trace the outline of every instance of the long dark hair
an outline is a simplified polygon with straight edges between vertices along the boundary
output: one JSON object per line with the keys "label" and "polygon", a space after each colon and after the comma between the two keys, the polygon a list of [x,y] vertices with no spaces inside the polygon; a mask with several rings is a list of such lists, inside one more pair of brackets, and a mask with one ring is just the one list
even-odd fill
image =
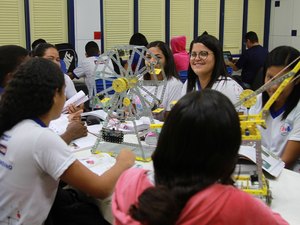
{"label": "long dark hair", "polygon": [[41,57],[43,57],[44,56],[47,49],[51,48],[58,49],[55,46],[49,43],[41,43],[39,44],[38,44],[35,48],[32,53],[32,56]]}
{"label": "long dark hair", "polygon": [[[271,51],[268,56],[264,66],[263,74],[263,79],[265,79],[267,69],[272,66],[281,66],[285,67],[286,66],[296,59],[296,58],[300,56],[300,52],[296,49],[292,47],[288,46],[279,46]],[[286,101],[285,110],[283,114],[282,119],[285,119],[294,108],[295,108],[299,101],[300,97],[300,85],[299,81],[297,85],[295,82],[295,84],[292,91],[288,97]],[[269,100],[269,96],[267,92],[263,92],[262,96],[263,100],[263,106]],[[292,70],[294,66],[298,63],[299,59],[287,69]]]}
{"label": "long dark hair", "polygon": [[14,45],[3,45],[5,46],[0,46],[0,86],[4,87],[7,74],[15,71],[17,68],[24,60],[29,54],[27,50],[20,46]]}
{"label": "long dark hair", "polygon": [[[169,46],[164,42],[160,41],[156,41],[149,43],[147,46],[148,49],[154,47],[155,47],[159,48],[162,52],[165,58],[165,61],[164,70],[167,80],[169,80],[173,77],[179,79],[179,76],[176,70],[176,68],[173,55],[171,50]],[[145,80],[150,80],[150,74],[146,74],[144,77]]]}
{"label": "long dark hair", "polygon": [[[232,184],[231,175],[235,167],[239,147],[241,143],[241,134],[239,120],[237,113],[233,105],[229,99],[221,93],[210,89],[206,89],[201,92],[191,92],[186,95],[174,106],[166,120],[159,137],[157,148],[152,156],[155,174],[155,187],[146,189],[139,198],[138,205],[131,205],[130,212],[132,217],[148,225],[157,224],[174,224],[187,201],[196,193],[217,182],[224,184]],[[151,206],[155,204],[155,209]]]}
{"label": "long dark hair", "polygon": [[64,76],[59,67],[49,60],[41,58],[33,58],[19,67],[13,78],[9,83],[0,101],[0,136],[5,132],[24,119],[36,118],[48,112],[54,103],[53,100],[56,91],[62,92],[64,84]]}
{"label": "long dark hair", "polygon": [[146,46],[148,45],[148,42],[146,37],[141,33],[134,33],[131,37],[129,43],[131,45]]}
{"label": "long dark hair", "polygon": [[[214,53],[215,60],[215,64],[212,73],[211,78],[206,88],[211,88],[215,82],[219,79],[220,76],[222,76],[226,79],[228,75],[226,68],[226,67],[223,56],[223,51],[218,39],[211,35],[207,34],[201,34],[203,35],[199,36],[191,42],[189,52],[191,55],[192,49],[194,44],[198,43],[202,43],[204,45]],[[187,85],[187,92],[190,92],[194,90],[198,77],[196,74],[192,69],[190,63],[188,68]]]}

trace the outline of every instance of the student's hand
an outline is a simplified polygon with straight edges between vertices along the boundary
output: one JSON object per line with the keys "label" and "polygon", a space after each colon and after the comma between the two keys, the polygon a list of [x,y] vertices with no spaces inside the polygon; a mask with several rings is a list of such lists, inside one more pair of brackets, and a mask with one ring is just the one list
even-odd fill
{"label": "student's hand", "polygon": [[67,109],[69,114],[75,113],[76,112],[80,110],[83,110],[84,106],[84,104],[78,105],[80,106],[76,106],[73,104],[69,104],[71,105],[68,105]]}
{"label": "student's hand", "polygon": [[94,196],[98,198],[103,199],[110,197],[114,190],[117,181],[121,174],[127,169],[131,167],[134,163],[135,157],[132,151],[125,149],[120,151],[120,152],[116,159],[116,163],[109,169],[102,174],[101,175],[97,175],[91,171],[81,163],[77,160],[72,164],[69,167],[62,175],[60,178],[65,182],[74,187],[85,192],[92,196]]}
{"label": "student's hand", "polygon": [[86,127],[84,122],[72,121],[72,123],[71,121],[67,127],[67,130],[66,131],[71,133],[71,134],[74,140],[75,139],[82,137],[87,136],[87,127]]}
{"label": "student's hand", "polygon": [[77,111],[68,115],[68,121],[70,122],[75,121],[79,121],[80,123],[81,119],[81,113],[84,111],[81,109]]}
{"label": "student's hand", "polygon": [[133,166],[135,161],[135,155],[131,150],[127,149],[122,149],[116,158],[116,164],[118,164],[121,168],[126,169],[127,169]]}
{"label": "student's hand", "polygon": [[62,139],[68,144],[73,140],[74,140],[81,137],[87,136],[87,128],[84,124],[84,122],[74,121],[73,121],[69,123],[66,130],[64,134],[61,135]]}
{"label": "student's hand", "polygon": [[74,78],[74,76],[72,72],[67,72],[67,74],[70,78],[72,81]]}

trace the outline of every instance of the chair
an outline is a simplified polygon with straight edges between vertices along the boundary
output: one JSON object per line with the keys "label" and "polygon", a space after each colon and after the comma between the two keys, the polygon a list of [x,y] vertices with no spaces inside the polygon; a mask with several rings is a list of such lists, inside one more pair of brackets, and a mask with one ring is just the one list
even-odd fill
{"label": "chair", "polygon": [[258,71],[251,85],[252,90],[254,90],[254,91],[261,87],[264,83],[263,78],[263,67],[261,67]]}
{"label": "chair", "polygon": [[74,48],[71,44],[67,43],[59,43],[61,44],[57,44],[54,46],[58,49],[59,55],[61,60],[63,60],[66,66],[67,73],[70,72],[72,72],[76,67],[78,63],[78,57],[76,52]]}
{"label": "chair", "polygon": [[183,70],[185,71],[179,71],[180,81],[181,79],[182,83],[186,83],[185,82],[187,78],[187,70]]}

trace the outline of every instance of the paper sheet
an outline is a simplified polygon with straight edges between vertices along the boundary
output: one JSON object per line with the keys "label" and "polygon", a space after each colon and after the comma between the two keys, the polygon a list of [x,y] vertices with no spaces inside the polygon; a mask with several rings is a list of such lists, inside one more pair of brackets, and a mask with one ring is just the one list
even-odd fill
{"label": "paper sheet", "polygon": [[79,161],[93,172],[98,175],[102,175],[103,173],[109,169],[115,164],[116,160],[108,154],[104,153],[99,153],[101,154],[92,154],[86,157],[78,158]]}
{"label": "paper sheet", "polygon": [[[262,168],[267,172],[273,176],[276,177],[278,177],[283,169],[285,165],[285,164],[281,159],[270,152],[265,148],[262,145],[262,159],[263,163]],[[250,146],[246,146],[242,145],[239,150],[239,154],[248,158],[252,161],[256,163],[256,150],[254,147]]]}

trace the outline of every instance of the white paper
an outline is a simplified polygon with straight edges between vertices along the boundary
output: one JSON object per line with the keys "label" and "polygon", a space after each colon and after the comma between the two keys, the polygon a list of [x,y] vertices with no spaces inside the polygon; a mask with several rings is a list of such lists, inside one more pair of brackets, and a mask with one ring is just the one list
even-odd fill
{"label": "white paper", "polygon": [[[283,169],[285,165],[285,164],[281,159],[270,152],[265,148],[262,145],[262,159],[263,163],[262,168],[267,172],[273,176],[276,177],[278,177]],[[250,146],[244,146],[242,145],[239,150],[239,154],[248,158],[255,163],[256,163],[256,150],[254,147]]]}
{"label": "white paper", "polygon": [[101,124],[93,124],[95,125],[91,125],[87,126],[88,132],[97,136],[98,136],[100,131],[101,131],[103,125]]}
{"label": "white paper", "polygon": [[67,127],[69,123],[68,119],[68,115],[64,114],[61,114],[61,115],[58,119],[54,120],[51,121],[49,125],[49,128],[59,135],[63,134],[66,130]]}
{"label": "white paper", "polygon": [[101,119],[101,120],[105,120],[107,116],[107,113],[103,110],[93,110],[95,111],[85,112],[80,115],[83,116],[89,116],[89,115],[97,117]]}
{"label": "white paper", "polygon": [[69,146],[71,147],[72,151],[80,151],[89,148],[93,148],[91,147],[95,144],[97,137],[95,135],[88,133],[89,134],[85,137],[79,138],[72,141]]}
{"label": "white paper", "polygon": [[115,164],[116,160],[108,154],[104,153],[99,153],[101,154],[92,154],[86,157],[79,157],[78,159],[79,161],[93,172],[98,175],[102,175],[104,172],[108,170]]}
{"label": "white paper", "polygon": [[79,106],[81,104],[85,102],[89,99],[87,95],[85,95],[85,93],[81,90],[65,102],[62,112],[65,113],[67,112],[67,109],[70,104],[74,104],[75,106]]}

